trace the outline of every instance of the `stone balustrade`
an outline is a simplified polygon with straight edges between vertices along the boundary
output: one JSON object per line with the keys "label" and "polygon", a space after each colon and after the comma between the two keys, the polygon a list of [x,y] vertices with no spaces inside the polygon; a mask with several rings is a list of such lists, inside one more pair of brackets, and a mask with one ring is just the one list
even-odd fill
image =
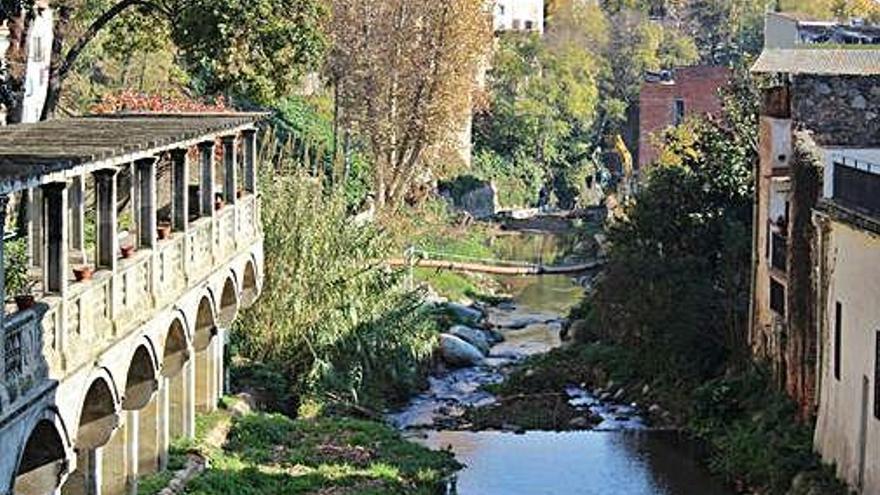
{"label": "stone balustrade", "polygon": [[65,298],[47,297],[38,301],[34,307],[11,315],[4,324],[0,367],[4,371],[1,382],[10,397],[3,403],[24,395],[47,377],[62,378],[67,372],[92,361],[118,338],[135,329],[157,311],[175,301],[183,293],[202,282],[206,276],[238,254],[237,245],[247,250],[259,239],[260,231],[256,195],[249,194],[239,198],[238,204],[224,206],[214,218],[204,218],[191,224],[187,232],[175,234],[170,239],[159,242],[155,250],[146,249],[135,252],[130,259],[121,259],[115,271],[99,270],[91,280],[71,284]]}

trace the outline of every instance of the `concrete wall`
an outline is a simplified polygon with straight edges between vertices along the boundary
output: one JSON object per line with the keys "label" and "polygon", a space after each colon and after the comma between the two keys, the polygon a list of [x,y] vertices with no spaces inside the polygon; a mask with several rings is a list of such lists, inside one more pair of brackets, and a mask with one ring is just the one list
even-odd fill
{"label": "concrete wall", "polygon": [[639,168],[648,167],[657,157],[657,147],[652,144],[662,137],[662,132],[674,124],[675,101],[680,100],[684,102],[685,116],[698,116],[708,114],[718,114],[721,110],[721,102],[717,91],[728,83],[731,73],[727,68],[698,66],[679,68],[675,70],[674,82],[646,82],[642,85],[639,102],[639,125],[638,162]]}
{"label": "concrete wall", "polygon": [[[880,493],[880,421],[873,416],[874,401],[880,400],[874,393],[876,354],[876,333],[880,329],[880,237],[832,219],[823,221],[826,232],[822,239],[821,256],[823,266],[820,284],[826,288],[819,302],[823,307],[820,329],[822,337],[822,388],[815,440],[816,446],[828,463],[836,463],[838,474],[856,488],[863,479],[862,494]],[[834,346],[835,308],[838,301],[842,306],[841,380],[835,379],[833,366]],[[863,383],[867,380],[867,394],[863,394]],[[865,458],[862,462],[862,438],[864,442]]]}

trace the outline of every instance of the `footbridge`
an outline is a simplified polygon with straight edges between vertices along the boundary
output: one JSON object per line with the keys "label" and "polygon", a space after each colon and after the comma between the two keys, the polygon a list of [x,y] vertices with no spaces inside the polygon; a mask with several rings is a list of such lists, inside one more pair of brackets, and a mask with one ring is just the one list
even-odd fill
{"label": "footbridge", "polygon": [[430,251],[411,247],[406,250],[402,258],[394,258],[387,261],[391,266],[412,268],[421,267],[464,272],[503,275],[535,276],[575,274],[599,268],[604,265],[604,260],[598,259],[576,263],[559,265],[473,257],[448,253]]}

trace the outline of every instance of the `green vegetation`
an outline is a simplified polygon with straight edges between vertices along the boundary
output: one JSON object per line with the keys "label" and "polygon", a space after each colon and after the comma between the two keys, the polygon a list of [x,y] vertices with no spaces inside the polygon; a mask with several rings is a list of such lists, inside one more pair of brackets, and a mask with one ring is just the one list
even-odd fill
{"label": "green vegetation", "polygon": [[30,264],[28,252],[28,243],[26,238],[20,238],[11,241],[7,241],[4,245],[5,289],[7,294],[12,296],[29,294],[31,290],[32,284],[29,273],[30,268]]}
{"label": "green vegetation", "polygon": [[377,423],[346,419],[292,420],[284,416],[259,414],[234,420],[225,448],[210,453],[210,468],[188,486],[187,494],[220,494],[239,495],[276,493],[343,493],[367,495],[392,494],[430,494],[443,493],[444,480],[460,467],[449,453],[431,451],[405,440],[391,428]]}
{"label": "green vegetation", "polygon": [[236,346],[243,357],[264,364],[291,378],[290,391],[296,401],[309,396],[342,404],[368,404],[378,407],[403,398],[422,383],[425,366],[432,352],[436,337],[432,321],[422,313],[422,293],[406,291],[403,285],[404,272],[387,270],[379,263],[391,252],[388,237],[374,225],[357,225],[348,218],[345,194],[338,188],[328,187],[320,175],[314,177],[285,158],[273,167],[265,167],[262,182],[266,262],[264,291],[259,304],[244,314],[237,322],[233,333]]}
{"label": "green vegetation", "polygon": [[446,481],[460,466],[449,452],[432,451],[405,440],[398,432],[383,424],[346,418],[330,418],[294,420],[279,414],[251,414],[234,419],[226,408],[197,418],[196,439],[179,441],[172,446],[169,461],[169,471],[139,479],[138,495],[154,495],[166,486],[173,476],[173,471],[183,468],[188,457],[195,454],[207,460],[208,468],[189,483],[184,491],[188,494],[235,495],[282,493],[301,494],[345,493],[355,495],[404,494],[441,494]]}

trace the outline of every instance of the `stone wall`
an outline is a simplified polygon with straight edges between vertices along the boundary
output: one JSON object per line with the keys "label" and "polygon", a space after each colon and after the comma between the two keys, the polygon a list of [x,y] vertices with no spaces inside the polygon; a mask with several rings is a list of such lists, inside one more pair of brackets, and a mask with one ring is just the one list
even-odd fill
{"label": "stone wall", "polygon": [[827,146],[880,147],[880,76],[832,76],[802,75],[793,77],[792,102],[794,120],[799,123],[799,127],[811,131],[817,144]]}

